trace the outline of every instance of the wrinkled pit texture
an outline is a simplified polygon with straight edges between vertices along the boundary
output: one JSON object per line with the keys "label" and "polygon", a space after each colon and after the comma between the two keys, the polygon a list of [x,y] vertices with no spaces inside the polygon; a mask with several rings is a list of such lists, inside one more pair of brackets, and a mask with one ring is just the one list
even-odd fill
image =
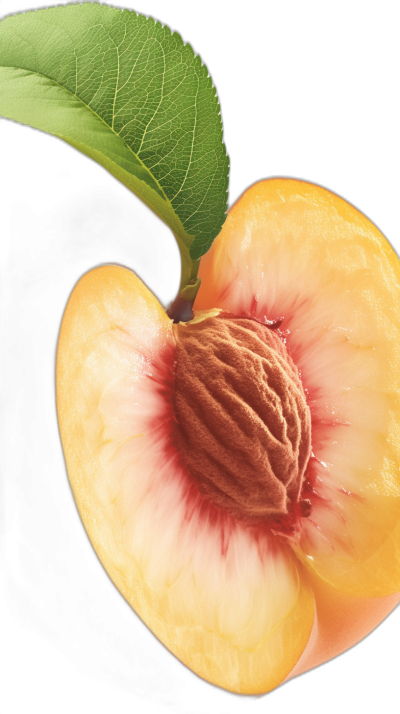
{"label": "wrinkled pit texture", "polygon": [[201,492],[216,505],[241,522],[252,525],[267,523],[270,518],[288,514],[298,500],[311,448],[311,420],[299,374],[279,335],[267,326],[248,318],[221,314],[196,323],[174,325],[176,342],[174,407],[176,419],[174,430],[175,442]]}

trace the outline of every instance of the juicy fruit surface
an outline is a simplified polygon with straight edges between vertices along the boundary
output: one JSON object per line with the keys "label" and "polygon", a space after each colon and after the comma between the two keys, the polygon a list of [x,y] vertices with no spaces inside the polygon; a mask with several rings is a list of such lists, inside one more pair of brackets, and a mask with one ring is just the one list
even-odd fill
{"label": "juicy fruit surface", "polygon": [[187,475],[172,441],[173,410],[172,401],[174,341],[172,325],[156,299],[133,273],[118,267],[104,267],[85,275],[72,293],[63,320],[57,358],[57,400],[60,428],[69,477],[84,525],[107,572],[129,603],[164,644],[197,674],[232,691],[262,692],[277,686],[296,664],[307,642],[312,626],[314,609],[312,592],[301,576],[301,566],[288,546],[277,547],[273,537],[265,533],[255,540],[244,526],[227,521],[198,491]]}
{"label": "juicy fruit surface", "polygon": [[367,219],[341,199],[316,186],[289,180],[271,180],[253,186],[230,211],[225,227],[201,266],[202,285],[195,305],[199,310],[219,309],[261,321],[279,321],[285,348],[299,373],[311,416],[312,451],[300,495],[311,502],[311,514],[301,519],[297,542],[291,543],[267,528],[255,528],[227,514],[200,491],[176,443],[174,410],[176,333],[160,304],[135,275],[119,267],[99,268],[84,276],[73,291],[63,319],[57,357],[57,409],[68,473],[81,517],[99,557],[119,590],[161,641],[188,666],[208,680],[233,691],[255,693],[270,690],[285,679],[330,658],[367,634],[397,604],[400,585],[399,395],[400,391],[400,271],[397,257],[378,230]]}
{"label": "juicy fruit surface", "polygon": [[274,517],[288,514],[298,501],[305,471],[310,455],[310,415],[298,373],[279,335],[269,327],[253,320],[222,313],[195,323],[174,325],[176,344],[175,358],[174,409],[176,418],[175,442],[200,490],[225,512],[246,524],[262,524]]}
{"label": "juicy fruit surface", "polygon": [[313,505],[310,519],[304,519],[298,556],[325,580],[348,594],[365,597],[385,596],[400,591],[400,476],[400,266],[398,258],[384,237],[368,219],[340,198],[317,186],[298,181],[277,179],[254,184],[231,210],[224,228],[201,265],[202,286],[197,301],[198,309],[208,309],[211,304],[233,312],[240,309],[258,318],[283,319],[281,326],[289,353],[300,372],[311,413],[313,456],[308,468],[309,486],[307,496]]}

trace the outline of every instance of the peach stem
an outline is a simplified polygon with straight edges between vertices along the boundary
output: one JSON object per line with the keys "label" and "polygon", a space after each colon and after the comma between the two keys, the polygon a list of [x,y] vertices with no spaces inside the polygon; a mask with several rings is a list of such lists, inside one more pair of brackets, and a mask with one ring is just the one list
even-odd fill
{"label": "peach stem", "polygon": [[183,288],[167,310],[167,315],[173,319],[174,323],[187,322],[191,320],[193,316],[193,305],[199,289],[201,282],[199,278],[195,277],[190,279],[187,285]]}

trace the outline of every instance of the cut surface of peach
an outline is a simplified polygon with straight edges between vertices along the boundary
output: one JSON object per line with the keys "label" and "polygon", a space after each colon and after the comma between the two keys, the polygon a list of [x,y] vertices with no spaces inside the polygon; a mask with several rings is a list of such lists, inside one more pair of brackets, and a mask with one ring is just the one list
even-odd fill
{"label": "cut surface of peach", "polygon": [[311,421],[311,451],[293,501],[310,504],[308,509],[294,507],[293,526],[287,533],[267,519],[265,525],[234,517],[200,486],[182,455],[176,436],[176,354],[184,325],[174,325],[159,302],[133,272],[116,266],[100,267],[86,274],[75,287],[64,314],[57,353],[57,409],[68,474],[82,520],[98,556],[121,593],[158,638],[191,669],[210,682],[239,693],[266,693],[290,676],[322,662],[363,638],[397,603],[400,585],[400,270],[397,256],[375,226],[349,204],[320,187],[294,180],[275,179],[254,184],[231,209],[224,227],[200,266],[201,287],[196,302],[195,321],[216,320],[217,313],[255,321],[255,334],[271,325],[301,383]]}

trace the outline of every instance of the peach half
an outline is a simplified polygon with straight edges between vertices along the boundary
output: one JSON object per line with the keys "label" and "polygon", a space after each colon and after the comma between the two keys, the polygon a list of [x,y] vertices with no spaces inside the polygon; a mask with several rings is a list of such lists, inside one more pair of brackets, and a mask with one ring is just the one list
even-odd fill
{"label": "peach half", "polygon": [[174,324],[158,301],[134,273],[114,265],[89,271],[77,284],[65,309],[57,353],[57,403],[60,429],[68,473],[80,515],[95,550],[117,588],[152,631],[182,662],[208,681],[235,692],[261,693],[341,652],[370,632],[399,603],[400,579],[400,262],[387,241],[370,221],[341,198],[317,186],[295,180],[275,179],[254,184],[230,210],[225,226],[200,265],[201,286],[191,322]]}

